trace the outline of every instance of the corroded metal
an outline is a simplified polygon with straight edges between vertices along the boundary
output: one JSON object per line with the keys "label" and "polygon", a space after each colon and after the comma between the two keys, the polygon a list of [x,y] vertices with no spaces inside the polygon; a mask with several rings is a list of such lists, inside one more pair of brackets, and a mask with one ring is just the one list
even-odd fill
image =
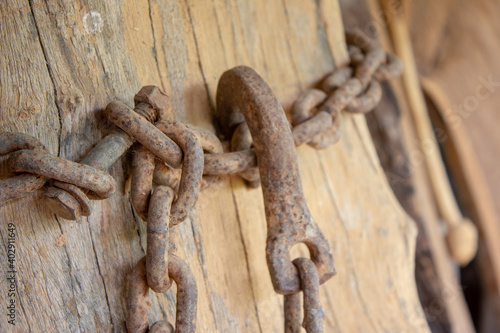
{"label": "corroded metal", "polygon": [[210,154],[205,156],[205,160],[203,174],[216,175],[235,174],[240,173],[253,167],[257,166],[257,159],[255,149],[254,148],[246,150],[221,154]]}
{"label": "corroded metal", "polygon": [[350,103],[352,99],[363,91],[363,86],[360,80],[356,78],[351,78],[347,80],[345,84],[335,90],[320,107],[319,110],[327,112],[332,115],[336,115],[340,113]]}
{"label": "corroded metal", "polygon": [[[249,150],[252,146],[253,142],[250,131],[246,122],[241,122],[237,127],[232,136],[231,143],[231,150],[236,151]],[[258,187],[260,184],[260,177],[258,168],[256,166],[244,171],[239,174],[242,178],[246,180],[249,187],[254,188]]]}
{"label": "corroded metal", "polygon": [[[177,284],[177,308],[176,315],[175,332],[184,333],[190,333],[195,332],[196,324],[197,302],[197,288],[195,279],[187,263],[172,253],[169,257],[168,270],[168,275]],[[148,332],[149,325],[148,320],[148,311],[151,305],[148,295],[149,288],[147,280],[146,265],[146,257],[143,257],[135,267],[130,278],[127,302],[127,315],[126,324],[128,332],[135,333],[142,333]]]}
{"label": "corroded metal", "polygon": [[[301,111],[299,116],[294,116],[294,141],[298,145],[306,142],[316,148],[324,148],[336,141],[339,134],[340,111],[367,112],[379,101],[381,92],[378,81],[386,80],[400,74],[403,65],[395,55],[385,52],[370,39],[358,31],[346,31],[346,40],[349,46],[352,67],[343,67],[337,69],[323,81],[322,88],[329,96],[324,101],[324,94],[317,91],[305,93],[307,98],[300,97],[296,104]],[[157,86],[145,86],[137,93],[134,99],[136,106],[135,112],[122,103],[116,102],[110,103],[106,110],[109,119],[130,134],[133,138],[120,131],[115,131],[99,142],[81,162],[101,170],[105,170],[130,147],[135,137],[170,166],[177,169],[182,163],[183,153],[179,146],[150,123],[161,117],[173,118],[170,100]],[[257,179],[255,150],[247,149],[248,141],[243,140],[237,152],[225,153],[215,148],[211,151],[204,149],[207,154],[203,173],[207,175],[218,175],[236,173],[243,173],[246,178]],[[46,180],[38,176],[20,175],[18,180],[8,179],[0,181],[0,204],[23,193],[39,188]],[[241,115],[234,114],[231,119],[227,119],[229,128],[233,128],[243,121]],[[52,200],[55,210],[66,210],[70,209],[65,203]],[[217,178],[204,176],[203,187],[207,186]],[[333,117],[333,121],[328,120],[322,112],[328,113]],[[240,135],[237,129],[234,140],[238,142]],[[94,194],[83,190],[92,200]],[[215,138],[213,148],[221,143]],[[203,142],[203,133],[197,138]],[[78,197],[74,201],[82,202],[82,198]],[[29,143],[24,149],[31,149]],[[172,169],[162,168],[164,172]],[[10,140],[3,140],[7,145]],[[69,211],[70,216],[76,213]],[[84,206],[81,211],[87,211]],[[36,142],[31,147],[36,147]]]}
{"label": "corroded metal", "polygon": [[173,202],[171,210],[171,224],[176,225],[184,221],[189,215],[191,211],[195,206],[198,199],[201,183],[203,171],[204,161],[203,149],[194,132],[185,125],[179,122],[162,120],[156,123],[157,128],[163,132],[167,136],[171,138],[181,148],[184,153],[184,158],[182,164],[182,174],[176,199]]}
{"label": "corroded metal", "polygon": [[[155,167],[153,175],[153,182],[159,185],[163,185],[168,186],[178,191],[179,186],[182,176],[182,170],[172,168],[167,165],[162,161],[158,159],[155,159]],[[213,175],[204,175],[201,181],[200,187],[200,191],[203,191],[208,188],[213,184],[219,182],[219,176]]]}
{"label": "corroded metal", "polygon": [[[35,191],[41,188],[46,183],[47,178],[43,176],[31,174],[22,174],[9,178],[0,180],[0,207],[10,200],[20,198],[27,194]],[[46,147],[35,138],[26,134],[6,132],[4,133],[0,133],[0,156],[2,156],[19,150],[23,150],[27,149],[37,151],[46,151]]]}
{"label": "corroded metal", "polygon": [[348,105],[344,111],[355,113],[366,113],[370,111],[380,102],[382,95],[382,90],[378,81],[372,79],[368,85],[367,89],[359,96],[353,99]]}
{"label": "corroded metal", "polygon": [[350,77],[352,77],[353,70],[352,67],[342,67],[335,70],[324,78],[321,87],[322,91],[326,93],[331,93],[335,89],[340,87],[345,84]]}
{"label": "corroded metal", "polygon": [[147,281],[150,288],[157,293],[161,293],[165,291],[169,288],[171,283],[168,276],[168,265],[169,259],[168,251],[170,210],[174,195],[174,190],[167,186],[159,186],[154,191],[151,197],[149,205],[147,231],[147,252],[146,257]]}
{"label": "corroded metal", "polygon": [[10,170],[14,172],[26,172],[58,180],[64,182],[73,184],[93,192],[97,198],[104,199],[109,197],[114,193],[116,186],[115,180],[108,174],[102,171],[92,167],[74,162],[55,156],[49,154],[45,152],[29,150],[21,150],[10,154],[8,161]]}
{"label": "corroded metal", "polygon": [[54,181],[51,187],[48,188],[45,194],[46,203],[53,213],[65,219],[76,220],[81,216],[89,216],[91,212],[90,201],[84,191],[82,191],[79,187],[72,184],[65,183],[58,181]]}
{"label": "corroded metal", "polygon": [[72,184],[57,181],[52,182],[52,186],[56,188],[61,189],[71,194],[78,202],[80,206],[81,214],[83,216],[90,216],[91,210],[90,205],[90,201],[84,191],[77,186]]}
{"label": "corroded metal", "polygon": [[223,132],[228,138],[231,134],[231,120],[237,119],[235,113],[242,111],[253,138],[260,172],[268,227],[268,234],[266,251],[268,264],[274,288],[278,293],[284,294],[297,293],[300,289],[300,281],[296,268],[290,260],[289,248],[298,243],[305,243],[310,251],[311,257],[318,269],[321,283],[325,282],[335,274],[333,260],[328,242],[312,218],[304,198],[298,170],[296,154],[292,134],[283,109],[269,87],[255,71],[248,67],[240,66],[224,73],[220,79],[217,91],[217,108],[216,117]]}
{"label": "corroded metal", "polygon": [[284,328],[285,326],[284,333],[302,333],[302,314],[301,296],[299,292],[294,294],[286,295],[284,297]]}
{"label": "corroded metal", "polygon": [[[58,182],[57,187],[54,183],[45,193],[46,203],[51,211],[63,218],[72,220],[76,220],[81,216],[89,216],[91,212],[89,201],[89,197],[96,200],[89,191],[84,189],[77,190],[72,188],[74,185]],[[79,162],[103,171],[107,170],[111,165],[125,153],[135,141],[124,132],[118,129],[112,132],[98,142],[84,158]],[[75,202],[80,204],[75,206]]]}
{"label": "corroded metal", "polygon": [[134,111],[141,115],[150,122],[153,123],[159,119],[168,118],[169,120],[172,115],[171,108],[171,100],[159,87],[155,86],[143,86],[139,91],[134,97],[135,108]]}
{"label": "corroded metal", "polygon": [[[354,73],[354,77],[359,80],[363,88],[365,88],[371,80],[378,67],[386,61],[387,57],[387,53],[372,40],[358,30],[346,31],[346,42],[357,47],[363,51],[364,57],[361,63],[355,67]],[[362,91],[358,91],[354,96],[358,95]]]}
{"label": "corroded metal", "polygon": [[323,149],[338,141],[340,134],[340,117],[335,117],[335,121],[329,114],[323,111],[319,111],[313,116],[313,111],[326,100],[327,94],[321,90],[313,89],[309,89],[299,96],[292,108],[292,120],[294,140],[296,146],[306,143],[316,149]]}
{"label": "corroded metal", "polygon": [[[170,224],[175,225],[185,220],[191,211],[195,206],[198,199],[201,184],[203,168],[203,149],[194,132],[185,125],[179,122],[173,121],[161,121],[156,124],[157,128],[162,131],[162,135],[171,137],[179,146],[184,152],[184,156],[182,164],[182,174],[179,182],[177,196],[172,205]],[[132,192],[132,201],[136,212],[140,215],[143,220],[148,221],[147,214],[149,198],[152,188],[153,176],[155,167],[154,160],[154,155],[146,147],[142,146],[135,152],[133,161]]]}
{"label": "corroded metal", "polygon": [[377,81],[385,81],[401,75],[403,69],[403,65],[400,59],[395,55],[391,53],[387,53],[385,62],[380,65],[375,72],[373,76]]}
{"label": "corroded metal", "polygon": [[151,333],[174,333],[175,331],[173,327],[168,321],[164,320],[159,320],[151,326],[148,332]]}
{"label": "corroded metal", "polygon": [[[224,152],[222,144],[215,134],[208,130],[193,126],[187,125],[194,132],[200,143],[206,156],[213,154],[221,154]],[[213,184],[217,183],[220,179],[220,177],[215,175],[204,175],[202,179],[201,190],[205,190]]]}
{"label": "corroded metal", "polygon": [[[177,191],[181,178],[181,170],[173,168],[164,163],[156,158],[155,163],[155,168],[153,176],[153,181],[158,184],[170,186]],[[219,139],[211,132],[207,130],[187,124],[185,124],[189,129],[193,131],[201,145],[204,153],[205,153],[205,158],[211,154],[223,154],[223,148]],[[215,175],[204,175],[201,182],[200,190],[204,190],[219,180],[219,177]]]}
{"label": "corroded metal", "polygon": [[148,318],[148,311],[151,305],[148,295],[149,289],[147,282],[146,263],[146,257],[145,257],[139,261],[133,270],[130,277],[128,297],[127,298],[127,313],[126,324],[128,332],[138,333],[147,332],[149,327]]}
{"label": "corroded metal", "polygon": [[9,132],[0,133],[0,156],[2,156],[18,150],[27,150],[42,151],[46,151],[45,146],[37,139],[29,135],[23,133]]}
{"label": "corroded metal", "polygon": [[[366,113],[370,111],[379,103],[382,96],[382,91],[380,85],[377,80],[372,79],[369,83],[367,89],[358,96],[351,99],[351,101],[346,105],[345,111],[356,113]],[[324,90],[329,92],[341,87],[346,84],[352,74],[352,70],[350,67],[346,67],[332,73],[324,80],[323,87]]]}
{"label": "corroded metal", "polygon": [[170,257],[168,268],[170,277],[177,284],[177,305],[175,331],[181,333],[185,332],[187,333],[195,331],[196,325],[197,301],[197,287],[196,282],[187,262],[172,254]]}
{"label": "corroded metal", "polygon": [[6,203],[11,200],[20,198],[27,194],[35,191],[41,188],[46,182],[47,178],[42,176],[30,174],[24,174],[1,180],[0,181],[0,207]]}
{"label": "corroded metal", "polygon": [[155,167],[154,161],[155,157],[154,154],[145,147],[141,145],[133,151],[131,183],[131,201],[134,207],[135,211],[143,221],[148,221],[148,215],[149,203],[153,186],[152,187],[153,174]]}
{"label": "corroded metal", "polygon": [[[172,168],[159,159],[157,157],[154,162],[153,182],[159,185],[169,186],[176,191],[178,191],[179,184],[181,179],[182,170],[178,169]],[[203,180],[202,182],[202,188],[203,186]]]}
{"label": "corroded metal", "polygon": [[110,102],[105,111],[108,119],[138,141],[156,155],[171,166],[177,168],[181,166],[183,155],[181,148],[167,136],[162,133],[158,128],[143,117],[121,102]]}
{"label": "corroded metal", "polygon": [[208,130],[198,127],[187,124],[185,124],[196,136],[198,140],[199,140],[204,152],[210,154],[219,154],[223,153],[223,149],[222,144],[215,134]]}
{"label": "corroded metal", "polygon": [[[303,292],[303,299],[304,317],[302,325],[308,333],[324,333],[324,312],[320,303],[319,296],[319,289],[320,283],[316,266],[309,258],[297,258],[292,262],[297,268],[299,273],[301,289]],[[300,332],[300,321],[301,311],[299,294],[285,295],[284,307],[285,317],[285,333],[291,333]]]}
{"label": "corroded metal", "polygon": [[324,111],[318,111],[315,115],[294,127],[292,130],[293,137],[295,145],[298,146],[307,143],[317,149],[323,149],[335,142],[340,135],[340,115],[334,118],[331,115]]}
{"label": "corroded metal", "polygon": [[[121,157],[131,146],[135,140],[122,130],[116,129],[101,140],[86,155],[80,162],[98,169],[105,171]],[[86,216],[90,216],[90,207],[87,203],[89,196],[93,199],[92,194],[85,190],[81,191],[63,189],[63,185],[59,184],[58,189],[50,186],[46,193],[46,202],[50,209],[59,216],[68,219],[77,220],[81,215]],[[135,106],[134,111],[142,116],[150,122],[154,122],[162,116],[168,113],[170,102],[170,98],[157,87],[153,86],[145,86],[134,96]],[[75,206],[75,202],[81,203]]]}
{"label": "corroded metal", "polygon": [[88,165],[103,171],[108,169],[131,147],[135,140],[133,139],[127,134],[121,130],[117,129],[108,134],[93,147],[80,162],[82,164]]}
{"label": "corroded metal", "polygon": [[[379,87],[374,84],[370,91],[371,81],[383,81],[398,76],[402,70],[402,62],[394,55],[386,52],[365,35],[358,31],[346,31],[346,40],[348,44],[353,46],[351,54],[351,64],[355,68],[345,67],[337,69],[323,81],[322,89],[327,92],[335,91],[328,99],[322,108],[332,114],[345,108],[353,110],[361,110],[354,105],[348,104],[357,98],[362,94],[364,89],[368,88],[366,99],[370,99],[376,101],[380,100],[378,91]],[[368,105],[374,106],[376,102],[369,103],[365,102],[367,106],[363,108],[363,111],[352,111],[355,112],[367,112],[369,109]]]}

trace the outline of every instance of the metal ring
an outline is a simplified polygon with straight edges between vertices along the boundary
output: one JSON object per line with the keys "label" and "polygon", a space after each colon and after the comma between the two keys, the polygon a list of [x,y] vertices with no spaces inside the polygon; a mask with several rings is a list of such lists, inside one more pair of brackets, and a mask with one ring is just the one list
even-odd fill
{"label": "metal ring", "polygon": [[352,67],[346,66],[348,67],[343,67],[337,68],[323,80],[321,88],[324,92],[329,93],[334,90],[342,86],[348,79],[352,77],[353,70]]}
{"label": "metal ring", "polygon": [[[172,204],[170,224],[174,225],[178,224],[186,219],[191,211],[195,206],[198,199],[201,183],[204,164],[204,160],[203,149],[194,132],[185,125],[179,122],[173,121],[163,120],[156,123],[157,128],[162,132],[162,135],[170,137],[184,152],[184,158],[182,162],[182,173],[176,198]],[[154,172],[154,154],[145,147],[139,147],[135,153],[133,161],[132,192],[132,200],[134,207],[143,220],[147,221],[147,213],[149,198],[153,184],[152,184]]]}
{"label": "metal ring", "polygon": [[189,129],[186,125],[176,121],[162,120],[156,123],[157,128],[163,132],[167,136],[171,138],[181,148],[184,153],[184,158],[182,164],[182,174],[176,199],[173,202],[171,210],[171,224],[176,225],[184,221],[195,206],[197,202],[201,185],[204,163],[204,156],[201,144],[193,131]]}
{"label": "metal ring", "polygon": [[369,84],[367,88],[363,93],[352,100],[348,105],[345,110],[346,112],[357,113],[366,113],[370,111],[377,106],[380,101],[382,97],[382,90],[378,81],[372,79]]}
{"label": "metal ring", "polygon": [[[161,160],[155,159],[155,167],[153,177],[153,182],[162,185],[170,186],[177,191],[181,178],[181,170],[170,167]],[[187,127],[193,131],[200,142],[205,155],[204,154],[206,164],[206,157],[214,154],[223,154],[223,148],[219,139],[210,131],[197,127],[186,124]],[[209,174],[203,176],[201,183],[200,190],[202,191],[209,187],[220,179],[218,176]]]}
{"label": "metal ring", "polygon": [[398,76],[402,73],[403,69],[403,65],[400,59],[395,55],[391,53],[386,53],[386,61],[380,65],[377,69],[374,74],[374,78],[378,81],[384,81]]}
{"label": "metal ring", "polygon": [[164,135],[161,131],[142,116],[135,112],[123,103],[117,102],[110,102],[107,106],[105,111],[108,119],[142,144],[160,158],[171,166],[176,168],[180,166],[183,158],[182,150],[168,137]]}
{"label": "metal ring", "polygon": [[150,288],[157,293],[161,293],[169,289],[171,282],[168,276],[169,251],[168,247],[169,243],[169,230],[170,210],[174,195],[173,189],[167,186],[158,186],[152,194],[149,205],[147,231],[147,253],[146,257],[147,281]]}
{"label": "metal ring", "polygon": [[205,156],[204,169],[204,174],[215,175],[219,175],[236,174],[257,166],[257,157],[255,151],[252,147],[251,149],[240,151],[221,154],[210,154]]}
{"label": "metal ring", "polygon": [[[204,157],[215,154],[220,154],[224,152],[222,144],[215,134],[210,131],[198,127],[187,125],[193,131],[200,142],[203,150],[205,154]],[[203,190],[218,182],[220,179],[220,177],[213,175],[204,175],[202,179],[201,186],[200,190]]]}
{"label": "metal ring", "polygon": [[102,171],[92,167],[74,162],[40,151],[25,150],[21,150],[11,154],[8,161],[10,170],[14,172],[26,172],[57,180],[75,185],[93,192],[93,195],[101,199],[108,198],[114,193],[116,186],[115,180],[108,174]]}
{"label": "metal ring", "polygon": [[[35,191],[41,188],[46,182],[48,178],[38,175],[26,173],[5,179],[0,180],[0,207],[10,200],[20,198],[27,194]],[[6,132],[4,133],[0,133],[0,156],[5,155],[20,150],[30,149],[36,151],[46,151],[45,146],[35,138],[29,135],[21,133],[16,133]]]}
{"label": "metal ring", "polygon": [[136,212],[143,221],[148,221],[148,210],[152,189],[153,173],[155,169],[155,163],[154,165],[155,155],[144,146],[141,145],[133,151],[131,181],[131,198],[132,204]]}
{"label": "metal ring", "polygon": [[37,139],[29,135],[22,133],[4,132],[0,134],[0,156],[2,156],[18,150],[27,150],[42,151],[46,151],[46,147]]}
{"label": "metal ring", "polygon": [[[171,254],[168,263],[168,276],[177,284],[177,306],[175,331],[179,332],[194,333],[196,326],[197,298],[197,288],[194,276],[187,263],[176,255]],[[127,313],[126,324],[128,332],[135,333],[143,333],[148,332],[149,325],[148,316],[148,311],[151,304],[148,297],[149,289],[147,280],[146,257],[143,257],[135,267],[130,278],[129,291],[127,301]]]}
{"label": "metal ring", "polygon": [[[300,95],[292,107],[292,120],[294,140],[296,145],[300,145],[305,141],[310,146],[316,149],[324,149],[338,141],[340,137],[340,117],[336,116],[335,119],[324,111],[319,111],[314,116],[312,110],[322,104],[327,99],[327,94],[323,91],[315,89],[309,89]],[[319,134],[312,135],[312,131],[317,131]]]}
{"label": "metal ring", "polygon": [[[241,151],[251,149],[253,142],[248,126],[244,120],[236,128],[232,136],[231,141],[231,151]],[[257,166],[256,166],[244,171],[239,174],[242,178],[246,180],[247,185],[252,188],[257,188],[260,184],[260,178],[259,171]]]}
{"label": "metal ring", "polygon": [[284,303],[285,321],[286,332],[301,332],[302,325],[308,333],[317,333],[324,332],[324,312],[321,306],[319,298],[319,284],[318,272],[313,262],[307,258],[298,258],[293,261],[299,272],[301,288],[303,295],[303,307],[305,310],[304,319],[301,326],[301,312],[300,295],[299,293],[289,295],[285,295]]}

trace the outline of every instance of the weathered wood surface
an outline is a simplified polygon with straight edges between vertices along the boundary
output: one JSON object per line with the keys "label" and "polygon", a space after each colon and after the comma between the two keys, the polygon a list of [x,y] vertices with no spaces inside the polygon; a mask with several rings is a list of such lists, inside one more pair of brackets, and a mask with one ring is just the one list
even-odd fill
{"label": "weathered wood surface", "polygon": [[[211,116],[218,79],[225,70],[240,64],[252,66],[264,77],[287,109],[300,91],[312,85],[337,64],[347,61],[341,19],[337,1],[308,2],[287,0],[282,2],[257,1],[253,3],[198,1],[179,2],[157,0],[112,2],[32,1],[12,0],[0,3],[0,104],[1,130],[30,133],[40,139],[52,153],[77,161],[112,127],[103,117],[102,110],[114,98],[131,104],[133,95],[144,84],[157,84],[172,96],[177,118],[212,130]],[[363,116],[344,115],[342,140],[324,152],[305,147],[298,148],[299,163],[305,194],[312,214],[330,242],[339,274],[321,288],[321,299],[325,310],[327,332],[403,332],[428,330],[418,298],[413,277],[416,228],[394,198],[381,169]],[[0,208],[1,259],[6,257],[6,223],[13,222],[17,228],[17,315],[15,327],[8,325],[6,315],[0,316],[0,331],[27,332],[124,332],[128,275],[145,250],[145,225],[132,211],[126,184],[129,173],[130,156],[125,156],[109,170],[117,181],[119,190],[110,200],[94,202],[92,215],[76,223],[57,218],[44,207],[41,191]],[[224,177],[220,184],[202,193],[193,217],[180,226],[179,255],[189,261],[198,282],[198,332],[283,332],[282,298],[273,292],[265,260],[266,229],[261,189],[249,190],[238,177]],[[172,322],[175,311],[175,292],[171,290],[162,295],[151,293],[150,322],[166,317]],[[7,302],[7,281],[0,279],[0,305]],[[7,265],[2,261],[0,268],[2,276],[6,275]],[[61,246],[61,234],[67,238]]]}

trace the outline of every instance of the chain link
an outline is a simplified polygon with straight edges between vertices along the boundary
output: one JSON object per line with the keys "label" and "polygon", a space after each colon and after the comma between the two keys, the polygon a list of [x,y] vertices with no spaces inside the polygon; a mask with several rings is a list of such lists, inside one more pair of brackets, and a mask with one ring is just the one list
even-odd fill
{"label": "chain link", "polygon": [[300,294],[297,293],[284,296],[285,328],[285,333],[301,333],[301,326],[309,333],[317,333],[324,332],[324,312],[320,303],[319,296],[319,288],[320,284],[317,269],[313,261],[307,258],[296,258],[293,262],[299,273],[301,288],[303,295],[303,307],[305,311],[304,317],[301,324],[301,315]]}
{"label": "chain link", "polygon": [[[177,284],[177,306],[176,315],[175,332],[190,333],[195,332],[196,324],[197,302],[197,289],[196,282],[187,262],[183,260],[174,254],[170,254],[168,264],[168,274],[169,284],[171,279]],[[127,317],[126,324],[129,332],[138,333],[143,333],[148,332],[149,325],[148,316],[148,311],[151,305],[148,296],[150,287],[147,280],[146,256],[138,262],[133,270],[130,278],[129,291],[127,301]],[[152,325],[150,332],[163,332],[159,329],[165,328],[173,332],[173,328],[167,321],[163,320]]]}
{"label": "chain link", "polygon": [[[42,176],[28,173],[24,173],[7,179],[0,180],[0,207],[7,202],[14,199],[20,198],[28,193],[33,192],[41,188],[47,180],[47,178]],[[20,133],[10,133],[0,133],[0,157],[19,150],[47,151],[44,145],[36,139],[28,135]]]}
{"label": "chain link", "polygon": [[28,173],[42,176],[52,179],[76,185],[89,191],[87,195],[91,198],[96,199],[105,199],[111,196],[115,192],[116,184],[115,180],[107,173],[87,165],[74,162],[52,155],[46,152],[31,150],[21,150],[10,154],[8,162],[10,170],[15,173]]}

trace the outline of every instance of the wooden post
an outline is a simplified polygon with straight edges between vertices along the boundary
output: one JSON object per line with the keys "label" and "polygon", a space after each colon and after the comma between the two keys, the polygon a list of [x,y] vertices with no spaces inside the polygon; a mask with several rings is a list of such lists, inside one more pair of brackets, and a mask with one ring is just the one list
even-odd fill
{"label": "wooden post", "polygon": [[[40,139],[52,154],[78,161],[105,134],[113,128],[103,117],[103,108],[114,99],[132,105],[134,95],[142,85],[156,84],[172,96],[176,118],[213,131],[211,117],[218,78],[225,70],[240,64],[251,66],[267,81],[287,110],[301,90],[314,84],[337,65],[347,61],[341,19],[337,1],[308,2],[287,0],[280,2],[258,1],[251,3],[208,1],[126,0],[122,2],[10,0],[0,6],[0,130],[29,133]],[[363,115],[343,115],[343,135],[339,143],[321,152],[304,146],[297,150],[305,195],[312,214],[330,242],[337,267],[337,276],[321,287],[321,299],[326,315],[326,332],[378,332],[429,331],[417,295],[413,274],[416,228],[394,198],[379,164]],[[145,253],[146,226],[132,211],[127,185],[130,158],[126,155],[110,169],[120,188],[111,199],[93,202],[93,215],[76,222],[56,218],[43,203],[43,190],[0,208],[0,259],[6,258],[7,224],[12,222],[16,228],[16,326],[9,325],[5,314],[0,315],[0,331],[27,332],[124,332],[125,325],[127,285],[131,269]],[[198,286],[198,332],[283,332],[283,299],[273,291],[265,259],[266,224],[261,189],[247,189],[239,177],[223,177],[220,184],[202,193],[196,211],[181,227],[177,253],[191,264]],[[162,294],[150,293],[151,306],[149,317],[151,322],[166,317],[173,323],[175,311],[174,289]],[[2,278],[0,282],[0,305],[7,306],[9,282]],[[7,262],[0,262],[1,277],[7,276]],[[299,247],[293,254],[304,253]]]}

